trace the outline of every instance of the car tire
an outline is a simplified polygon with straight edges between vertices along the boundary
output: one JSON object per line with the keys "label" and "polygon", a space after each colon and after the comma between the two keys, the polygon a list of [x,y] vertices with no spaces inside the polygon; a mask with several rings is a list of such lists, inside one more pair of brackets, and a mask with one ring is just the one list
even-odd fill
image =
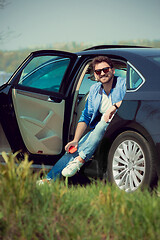
{"label": "car tire", "polygon": [[140,188],[142,189],[147,186],[151,186],[155,183],[157,178],[155,164],[155,159],[154,152],[150,144],[143,136],[136,132],[132,131],[126,131],[117,136],[112,145],[109,152],[108,159],[108,164],[107,173],[108,179],[111,183],[115,183],[119,188],[127,192],[132,192]]}

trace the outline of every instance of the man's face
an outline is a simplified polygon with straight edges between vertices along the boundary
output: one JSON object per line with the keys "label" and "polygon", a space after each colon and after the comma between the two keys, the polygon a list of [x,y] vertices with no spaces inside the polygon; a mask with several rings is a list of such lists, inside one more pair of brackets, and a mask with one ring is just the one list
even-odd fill
{"label": "man's face", "polygon": [[[113,81],[113,79],[115,72],[114,68],[111,68],[110,65],[105,62],[102,62],[95,65],[95,70],[94,75],[97,80],[98,82],[99,80],[102,84],[109,83],[112,79]],[[102,70],[103,69],[105,70]],[[97,71],[98,70],[100,71]]]}

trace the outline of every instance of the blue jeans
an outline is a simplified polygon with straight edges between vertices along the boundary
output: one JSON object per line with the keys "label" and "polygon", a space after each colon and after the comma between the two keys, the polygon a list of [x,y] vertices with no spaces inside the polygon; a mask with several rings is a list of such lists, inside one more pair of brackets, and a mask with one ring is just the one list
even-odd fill
{"label": "blue jeans", "polygon": [[104,122],[103,117],[99,123],[98,123],[94,129],[90,131],[85,135],[82,138],[79,142],[77,151],[72,154],[66,152],[58,161],[53,167],[47,175],[47,178],[50,178],[56,180],[57,177],[61,177],[61,171],[66,167],[69,162],[75,160],[73,159],[79,155],[86,163],[89,160],[95,151],[106,130],[109,124],[109,123]]}

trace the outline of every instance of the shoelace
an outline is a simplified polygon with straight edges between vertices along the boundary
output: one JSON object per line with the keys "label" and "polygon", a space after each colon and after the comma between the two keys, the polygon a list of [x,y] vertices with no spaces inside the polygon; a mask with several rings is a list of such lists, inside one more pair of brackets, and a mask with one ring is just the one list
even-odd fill
{"label": "shoelace", "polygon": [[69,162],[67,168],[69,167],[73,167],[70,165],[76,165],[76,166],[79,172],[80,169],[79,164],[80,162],[76,160],[72,160],[74,161]]}

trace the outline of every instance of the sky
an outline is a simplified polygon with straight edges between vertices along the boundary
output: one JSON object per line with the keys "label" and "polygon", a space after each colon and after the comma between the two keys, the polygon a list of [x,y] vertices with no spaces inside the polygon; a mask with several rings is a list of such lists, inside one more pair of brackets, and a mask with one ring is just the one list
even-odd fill
{"label": "sky", "polygon": [[9,3],[4,8],[0,9],[0,50],[15,50],[40,46],[52,45],[53,43],[74,42],[88,44],[95,44],[114,43],[120,41],[124,41],[140,39],[155,40],[160,40],[160,0],[79,0],[5,0]]}

